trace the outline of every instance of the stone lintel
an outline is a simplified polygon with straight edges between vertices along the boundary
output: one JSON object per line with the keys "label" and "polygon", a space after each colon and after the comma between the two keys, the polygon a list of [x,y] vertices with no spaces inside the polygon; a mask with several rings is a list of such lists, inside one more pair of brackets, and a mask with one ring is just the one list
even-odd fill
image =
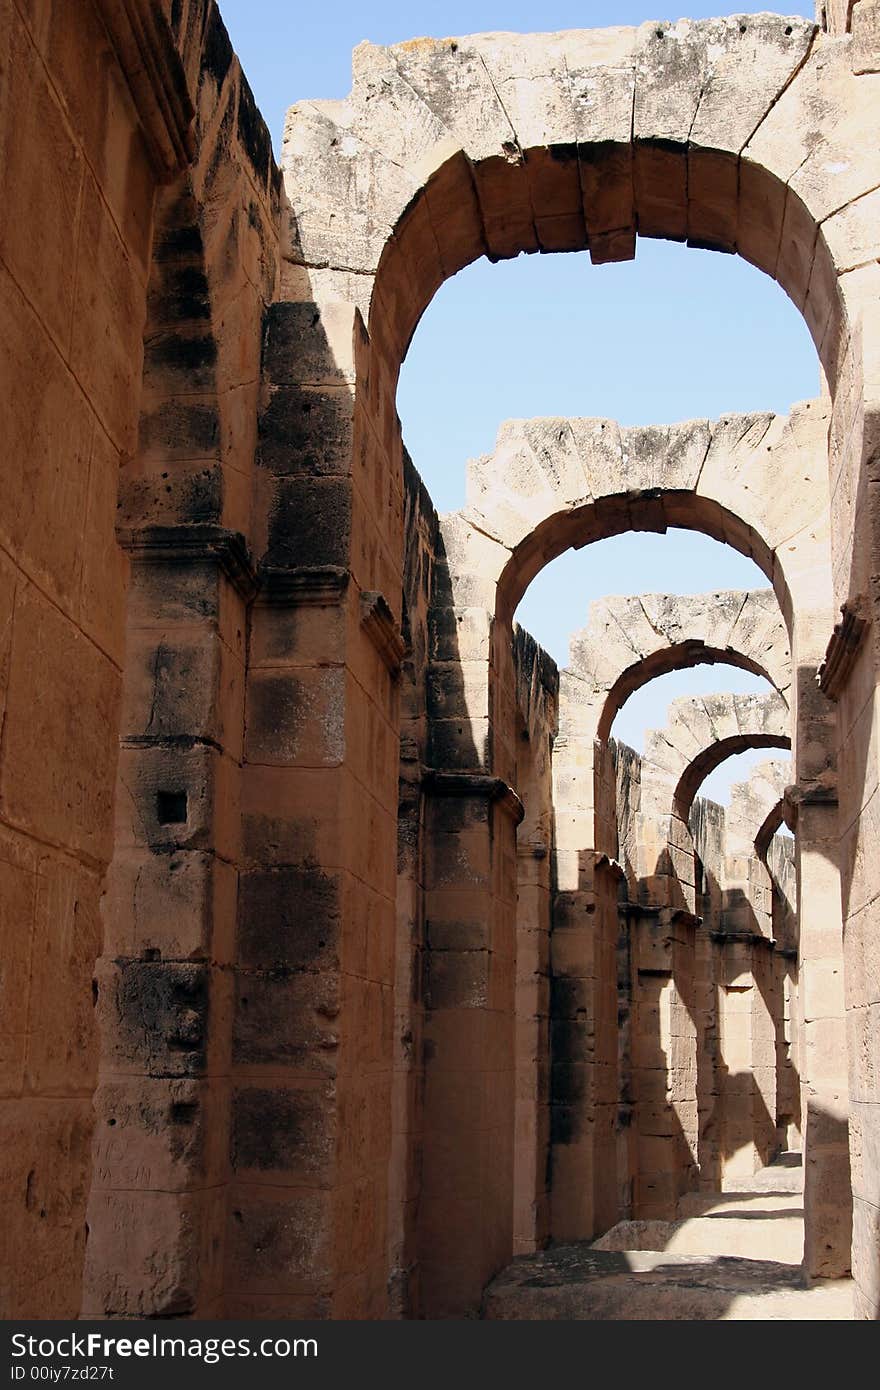
{"label": "stone lintel", "polygon": [[259,581],[258,601],[267,605],[289,606],[310,605],[327,606],[341,602],[347,589],[351,574],[346,568],[338,566],[303,566],[287,567],[261,566],[258,577]]}
{"label": "stone lintel", "polygon": [[820,689],[825,696],[835,702],[839,699],[855,661],[868,625],[868,620],[864,615],[864,599],[860,596],[841,605],[841,621],[835,625],[824,659],[817,671],[816,679]]}
{"label": "stone lintel", "polygon": [[399,675],[406,648],[405,643],[387,601],[381,593],[372,591],[362,591],[360,595],[361,624],[390,672],[395,677]]}
{"label": "stone lintel", "polygon": [[423,775],[423,786],[427,794],[438,796],[483,799],[497,803],[499,808],[519,824],[524,816],[524,807],[517,793],[503,779],[487,773],[462,771],[443,771],[426,768]]}
{"label": "stone lintel", "polygon": [[244,599],[253,597],[257,584],[256,575],[247,545],[242,534],[213,524],[191,525],[150,526],[141,528],[119,528],[116,533],[118,542],[134,561],[147,564],[190,565],[213,563],[220,568]]}
{"label": "stone lintel", "polygon": [[[730,944],[746,944],[752,946],[761,946],[769,950],[775,951],[779,949],[775,941],[758,933],[744,930],[718,930],[709,932],[710,939],[714,942],[721,945]],[[797,959],[797,951],[792,954]]]}
{"label": "stone lintel", "polygon": [[95,4],[130,91],[152,163],[160,182],[169,182],[192,162],[195,149],[193,126],[195,113],[181,60],[169,28],[159,7],[150,0],[95,0]]}

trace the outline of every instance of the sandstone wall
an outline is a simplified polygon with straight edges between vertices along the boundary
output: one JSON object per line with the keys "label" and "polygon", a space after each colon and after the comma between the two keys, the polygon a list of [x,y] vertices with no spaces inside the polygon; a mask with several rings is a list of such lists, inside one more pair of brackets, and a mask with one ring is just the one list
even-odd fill
{"label": "sandstone wall", "polygon": [[[74,1316],[79,1312],[97,1056],[95,959],[101,948],[100,887],[113,847],[113,805],[123,672],[126,563],[114,537],[120,464],[136,447],[155,192],[189,160],[192,104],[173,36],[154,12],[139,14],[141,56],[123,5],[6,2],[0,12],[0,297],[5,458],[0,483],[0,911],[2,915],[2,1124],[4,1232],[0,1301],[5,1316]],[[142,69],[144,50],[155,60],[159,101]]]}
{"label": "sandstone wall", "polygon": [[[245,1279],[249,1245],[230,1212],[231,1187],[275,1166],[295,1097],[274,1107],[257,1074],[233,1075],[231,1023],[235,963],[245,974],[260,965],[267,922],[274,923],[271,962],[284,953],[284,871],[262,876],[252,848],[254,786],[242,784],[247,661],[260,672],[278,663],[248,611],[255,592],[252,519],[262,323],[274,290],[278,257],[279,180],[268,135],[214,4],[174,8],[174,21],[194,94],[193,161],[158,195],[148,288],[139,436],[119,475],[119,535],[131,562],[113,862],[108,882],[104,953],[98,972],[102,1045],[85,1307],[93,1313],[116,1316],[210,1314],[223,1307],[224,1268],[232,1263],[234,1289]],[[250,738],[258,737],[259,711],[253,711]]]}

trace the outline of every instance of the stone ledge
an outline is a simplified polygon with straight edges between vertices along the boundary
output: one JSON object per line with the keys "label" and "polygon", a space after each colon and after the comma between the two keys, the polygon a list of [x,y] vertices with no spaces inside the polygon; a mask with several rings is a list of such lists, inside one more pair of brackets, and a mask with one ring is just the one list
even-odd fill
{"label": "stone ledge", "polygon": [[140,528],[119,528],[116,533],[118,544],[136,561],[149,564],[188,564],[217,563],[244,599],[252,598],[257,586],[257,578],[247,544],[242,534],[216,525],[151,526]]}
{"label": "stone ledge", "polygon": [[346,568],[338,566],[303,566],[287,567],[261,566],[258,575],[259,588],[258,601],[265,604],[284,606],[309,605],[326,606],[341,602],[349,583],[350,573]]}
{"label": "stone ledge", "polygon": [[372,591],[362,591],[360,595],[361,624],[393,677],[399,675],[406,648],[405,643],[387,601],[381,593]]}
{"label": "stone ledge", "polygon": [[513,818],[517,825],[524,817],[524,807],[517,793],[502,779],[486,773],[472,772],[448,772],[425,768],[423,775],[423,788],[428,794],[466,798],[482,798],[497,803],[500,809]]}
{"label": "stone ledge", "polygon": [[756,932],[740,930],[720,930],[709,932],[710,940],[720,945],[731,944],[744,944],[752,946],[761,946],[773,951],[777,949],[776,942],[771,938],[763,936]]}

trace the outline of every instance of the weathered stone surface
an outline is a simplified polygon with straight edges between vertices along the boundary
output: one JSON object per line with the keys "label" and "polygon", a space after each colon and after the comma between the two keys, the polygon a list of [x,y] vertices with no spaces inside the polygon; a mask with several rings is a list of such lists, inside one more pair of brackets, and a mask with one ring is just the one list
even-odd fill
{"label": "weathered stone surface", "polygon": [[[819,6],[818,23],[766,14],[543,35],[488,34],[357,49],[349,98],[293,107],[284,134],[284,198],[270,140],[214,3],[5,5],[0,16],[0,330],[6,454],[0,488],[0,1118],[4,1132],[2,1310],[8,1317],[469,1316],[512,1253],[676,1214],[678,1200],[746,1181],[780,1143],[804,1144],[806,1266],[836,1275],[854,1260],[858,1316],[877,1316],[877,989],[876,466],[880,377],[877,299],[877,11],[875,0]],[[639,234],[740,253],[780,282],[802,313],[823,364],[822,396],[781,418],[762,412],[657,427],[552,418],[502,423],[494,451],[468,465],[467,508],[440,521],[402,448],[395,383],[415,325],[443,281],[477,257],[588,249],[595,263],[631,258]],[[767,592],[608,600],[594,612],[563,676],[511,618],[529,582],[562,551],[621,533],[694,527],[757,561]],[[632,1304],[572,1256],[587,1297],[546,1257],[542,1274],[564,1287],[555,1304],[532,1282],[520,1309],[594,1316],[734,1316],[745,1276],[666,1247]],[[771,701],[691,701],[642,757],[607,741],[616,708],[645,679],[707,658],[768,675]],[[724,810],[693,795],[722,751],[792,742],[791,774],[762,769]],[[785,1282],[741,1309],[773,1318],[820,1302]],[[748,1241],[750,1222],[720,1210],[729,1246]],[[826,656],[838,676],[815,684]]]}

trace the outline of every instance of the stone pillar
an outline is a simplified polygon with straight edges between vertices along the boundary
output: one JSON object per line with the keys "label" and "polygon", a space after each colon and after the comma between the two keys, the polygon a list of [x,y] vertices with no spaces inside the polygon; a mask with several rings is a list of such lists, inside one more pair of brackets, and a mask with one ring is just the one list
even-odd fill
{"label": "stone pillar", "polygon": [[550,859],[545,845],[526,841],[517,844],[516,1019],[516,1060],[514,1254],[525,1254],[544,1247],[550,1234],[550,1218],[548,1184],[550,1019],[549,956],[550,930]]}
{"label": "stone pillar", "polygon": [[780,1008],[780,1027],[777,1034],[777,1115],[780,1131],[780,1140],[788,1151],[800,1151],[802,1146],[801,1125],[800,1069],[798,1047],[802,1028],[799,1018],[797,954],[786,948],[777,950],[775,954],[779,974]]}
{"label": "stone pillar", "polygon": [[753,970],[756,986],[753,1001],[752,1067],[754,1080],[755,1145],[760,1166],[768,1165],[780,1147],[777,1134],[777,1012],[778,1008],[773,943],[765,937],[758,937],[753,944]]}
{"label": "stone pillar", "polygon": [[698,796],[692,808],[690,819],[695,845],[695,909],[700,921],[695,935],[694,986],[697,1047],[698,1158],[700,1187],[708,1192],[720,1189],[720,1144],[718,984],[722,949],[717,939],[721,930],[725,876],[725,809]]}
{"label": "stone pillar", "polygon": [[617,960],[619,929],[618,892],[623,867],[617,861],[617,825],[615,771],[608,746],[588,732],[596,720],[588,707],[582,722],[556,740],[553,771],[555,820],[553,924],[551,939],[551,1228],[554,1241],[587,1239],[607,1229],[618,1220],[619,1196],[616,1170],[617,1124],[619,1106]]}
{"label": "stone pillar", "polygon": [[513,1156],[515,1089],[515,1019],[516,827],[523,813],[518,797],[502,780],[483,773],[430,773],[426,785],[426,931],[424,1143],[418,1241],[423,1316],[434,1319],[476,1315],[485,1283],[511,1258],[513,1246]]}
{"label": "stone pillar", "polygon": [[776,1041],[772,1001],[772,952],[769,942],[755,934],[721,934],[716,938],[719,948],[719,1028],[721,1168],[722,1178],[747,1176],[756,1172],[770,1161],[776,1144]]}
{"label": "stone pillar", "polygon": [[102,1036],[102,1066],[95,1101],[94,1177],[90,1201],[84,1310],[90,1316],[149,1317],[220,1316],[228,1173],[228,1124],[232,978],[239,841],[238,803],[243,721],[246,602],[254,588],[242,539],[217,526],[152,527],[127,536],[132,566],[114,857],[105,906],[105,944],[94,984]]}
{"label": "stone pillar", "polygon": [[674,1219],[679,1197],[694,1185],[697,1147],[697,1075],[696,1032],[693,1019],[693,920],[662,907],[649,912],[646,908],[632,918],[634,959],[633,1089],[638,1137],[633,1215],[640,1219]]}
{"label": "stone pillar", "polygon": [[381,440],[362,406],[368,377],[377,389],[382,377],[359,316],[349,306],[278,302],[265,316],[256,529],[263,555],[250,632],[242,800],[242,865],[235,941],[229,1210],[224,1259],[226,1315],[237,1317],[384,1317],[388,1309],[388,1179],[390,1150],[398,783],[400,761],[399,698],[402,504],[399,463],[388,455],[397,437],[393,414]]}
{"label": "stone pillar", "polygon": [[805,1265],[814,1277],[841,1277],[851,1266],[852,1212],[848,1125],[849,1108],[838,849],[837,801],[806,795],[797,804],[798,910],[800,935],[799,954],[799,988],[802,1010],[801,1084],[804,1164]]}

